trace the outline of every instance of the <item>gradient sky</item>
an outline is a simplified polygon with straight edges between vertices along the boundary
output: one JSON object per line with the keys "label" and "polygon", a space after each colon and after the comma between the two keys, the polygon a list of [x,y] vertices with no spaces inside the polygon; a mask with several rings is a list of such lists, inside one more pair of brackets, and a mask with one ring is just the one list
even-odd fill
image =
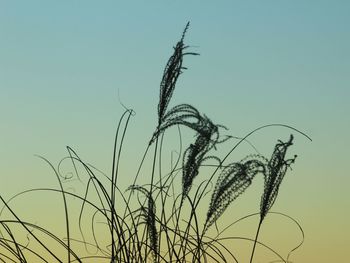
{"label": "gradient sky", "polygon": [[[348,247],[350,243],[350,214],[349,173],[346,166],[349,161],[350,100],[350,1],[163,1],[67,1],[0,1],[0,179],[0,194],[7,198],[24,189],[42,186],[58,186],[45,164],[33,154],[43,155],[55,163],[65,156],[65,145],[71,145],[84,159],[109,172],[114,130],[118,119],[123,110],[118,100],[137,111],[129,128],[128,149],[125,154],[139,160],[156,123],[156,107],[158,100],[160,79],[165,64],[187,21],[192,22],[185,41],[198,56],[186,56],[184,64],[189,68],[181,77],[173,98],[173,103],[187,102],[194,105],[218,123],[225,124],[233,135],[242,136],[258,126],[273,123],[284,123],[301,130],[313,138],[313,143],[298,134],[290,154],[298,154],[297,162],[287,175],[273,210],[286,213],[302,223],[306,237],[304,245],[292,257],[293,262],[308,263],[348,262]],[[251,140],[262,153],[270,154],[277,139],[287,139],[291,131],[284,128],[268,128],[252,136]],[[286,239],[293,239],[296,244],[299,236],[278,236],[280,229],[272,229],[267,238]],[[258,203],[247,205],[246,214],[258,211]],[[126,166],[133,166],[132,160],[125,158]],[[242,157],[239,151],[232,155],[233,159]],[[245,202],[259,197],[258,192]],[[21,206],[19,199],[15,205]]]}

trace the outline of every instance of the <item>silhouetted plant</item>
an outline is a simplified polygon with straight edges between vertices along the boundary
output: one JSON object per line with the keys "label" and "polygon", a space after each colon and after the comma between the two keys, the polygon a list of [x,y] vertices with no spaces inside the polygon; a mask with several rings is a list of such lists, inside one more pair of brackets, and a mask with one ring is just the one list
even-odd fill
{"label": "silhouetted plant", "polygon": [[265,173],[265,164],[258,160],[254,160],[249,160],[242,163],[233,163],[226,167],[221,173],[216,183],[214,191],[212,195],[211,200],[207,214],[206,224],[206,228],[209,228],[223,213],[229,205],[232,202],[248,188],[251,184],[253,179],[257,173]]}
{"label": "silhouetted plant", "polygon": [[273,205],[277,197],[280,185],[286,173],[287,169],[291,164],[295,162],[296,154],[293,158],[285,160],[285,157],[288,147],[292,145],[293,135],[290,135],[289,141],[285,143],[281,141],[276,144],[274,151],[270,159],[266,165],[266,169],[263,174],[264,174],[264,190],[263,194],[261,198],[260,209],[260,219],[251,256],[250,262],[252,262],[254,254],[255,248],[259,233],[261,225],[265,217]]}
{"label": "silhouetted plant", "polygon": [[[252,131],[238,141],[222,159],[213,153],[221,144],[238,137],[220,134],[222,129],[227,130],[225,126],[215,124],[206,115],[202,114],[192,105],[184,103],[169,107],[178,78],[184,69],[183,62],[184,55],[199,55],[185,50],[190,47],[184,44],[184,38],[190,24],[188,22],[165,67],[160,85],[160,93],[158,107],[158,122],[145,151],[131,186],[127,188],[128,196],[118,186],[118,179],[121,175],[119,167],[126,133],[133,111],[127,108],[119,120],[114,141],[112,167],[110,177],[95,167],[83,161],[72,148],[67,147],[68,156],[62,159],[56,168],[48,161],[42,157],[49,165],[58,180],[59,189],[45,188],[31,189],[20,193],[7,201],[0,196],[4,206],[0,213],[0,261],[5,262],[28,262],[29,257],[35,258],[35,262],[84,262],[92,261],[123,262],[223,262],[239,262],[226,244],[226,240],[249,240],[254,243],[250,261],[252,262],[257,243],[275,254],[280,261],[287,262],[289,255],[286,260],[271,248],[258,241],[259,231],[262,223],[276,200],[280,185],[288,168],[296,159],[286,159],[287,148],[292,145],[293,134],[287,142],[279,141],[275,147],[270,160],[260,154],[250,155],[238,162],[225,163],[231,153],[252,134],[261,129],[271,126],[280,126],[288,128],[309,137],[292,127],[281,124],[271,124],[260,127]],[[259,223],[255,239],[229,236],[222,237],[223,231],[219,232],[218,227],[216,236],[208,235],[210,229],[234,201],[247,190],[258,174],[264,176],[264,190],[261,198]],[[11,207],[10,202],[18,196],[40,191],[59,194],[63,197],[66,234],[64,240],[47,229],[21,219]],[[163,141],[167,130],[177,126],[179,133],[180,148],[177,160],[168,173],[162,174],[162,159]],[[194,133],[194,141],[182,150],[181,126]],[[150,171],[141,172],[150,147],[154,147],[152,166]],[[81,194],[69,190],[65,185],[74,180],[84,185],[84,190]],[[79,204],[79,217],[74,221],[68,205],[68,198]],[[65,252],[66,261],[46,242],[44,236]],[[95,249],[94,255],[82,256],[77,253],[79,245],[84,246],[87,253],[90,247]],[[198,205],[205,201],[205,196],[211,193],[208,211],[199,211]],[[27,233],[28,240],[24,241],[15,234],[16,226],[20,226]],[[198,176],[205,165],[214,169],[209,178]],[[62,173],[62,166],[68,161],[72,166],[73,172],[68,176]],[[150,178],[149,184],[138,184],[138,177],[142,173]],[[91,240],[87,240],[88,231],[82,225],[90,220],[91,224],[89,232],[92,236]],[[14,219],[2,219],[5,210],[8,210]],[[75,221],[80,237],[71,232]],[[303,234],[301,227],[295,220],[284,214],[279,214],[288,218],[297,224]],[[253,215],[249,215],[232,223],[232,225]],[[200,216],[207,216],[202,223]],[[180,174],[181,182],[176,181]],[[98,240],[101,235],[105,241]],[[218,164],[209,164],[213,160]],[[215,185],[213,182],[219,173]],[[157,172],[159,177],[155,179]]]}

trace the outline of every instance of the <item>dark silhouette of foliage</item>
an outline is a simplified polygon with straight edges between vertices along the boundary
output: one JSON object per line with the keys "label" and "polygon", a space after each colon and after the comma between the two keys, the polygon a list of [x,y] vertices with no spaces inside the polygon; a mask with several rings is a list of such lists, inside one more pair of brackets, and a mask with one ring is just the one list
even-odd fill
{"label": "dark silhouette of foliage", "polygon": [[264,190],[263,194],[261,198],[260,209],[260,219],[255,239],[251,256],[250,262],[253,262],[254,253],[261,225],[264,219],[276,200],[281,183],[286,173],[288,167],[293,163],[294,163],[297,156],[295,154],[294,158],[289,159],[285,160],[285,158],[288,147],[292,145],[293,135],[290,135],[289,141],[285,142],[279,141],[276,145],[272,155],[266,166],[266,169],[264,173]]}
{"label": "dark silhouette of foliage", "polygon": [[184,30],[181,38],[174,48],[174,53],[169,59],[166,65],[161,82],[160,87],[160,98],[158,106],[158,126],[163,122],[163,118],[166,112],[169,103],[176,85],[177,80],[183,69],[187,69],[182,66],[183,60],[183,56],[191,54],[192,55],[198,55],[197,53],[189,52],[182,52],[189,46],[185,46],[183,41],[187,30],[189,26],[189,21]]}
{"label": "dark silhouette of foliage", "polygon": [[140,211],[142,213],[139,215],[143,217],[143,222],[139,223],[140,224],[145,224],[146,226],[150,241],[150,246],[153,253],[154,260],[156,263],[157,258],[158,248],[158,235],[156,227],[156,206],[151,194],[147,189],[141,186],[133,185],[131,186],[130,186],[128,190],[141,192],[146,197],[147,201],[147,206],[144,206],[144,205],[140,203],[140,208],[135,211],[136,213]]}
{"label": "dark silhouette of foliage", "polygon": [[223,169],[216,183],[215,188],[212,195],[211,200],[207,214],[206,227],[209,228],[223,213],[229,205],[232,202],[246,190],[251,184],[253,179],[257,173],[265,173],[265,164],[258,160],[252,159],[254,160],[249,160],[243,163],[233,163]]}
{"label": "dark silhouette of foliage", "polygon": [[280,141],[276,145],[273,153],[266,167],[267,168],[264,174],[264,191],[261,200],[260,210],[260,214],[261,220],[263,220],[273,205],[277,197],[280,185],[286,173],[287,169],[291,164],[295,162],[296,154],[293,158],[285,160],[285,157],[288,147],[292,145],[293,135],[290,135],[289,141],[285,142]]}
{"label": "dark silhouette of foliage", "polygon": [[207,154],[211,149],[215,147],[217,143],[220,143],[219,138],[218,126],[214,125],[208,117],[204,116],[198,124],[192,127],[197,131],[197,135],[194,144],[190,144],[190,146],[184,151],[183,158],[182,188],[182,201],[186,197],[190,190],[194,179],[199,173],[199,169],[205,160],[213,158],[219,158],[212,156],[208,156]]}
{"label": "dark silhouette of foliage", "polygon": [[[291,250],[286,259],[268,246],[257,240],[261,224],[275,202],[282,181],[288,169],[296,158],[286,159],[286,153],[293,140],[293,134],[287,142],[278,141],[269,160],[261,154],[250,155],[238,162],[225,163],[231,153],[243,142],[248,142],[247,137],[264,128],[275,126],[288,128],[308,137],[297,129],[283,124],[269,124],[258,128],[241,137],[220,134],[222,129],[227,130],[225,126],[216,124],[190,104],[182,103],[169,107],[178,78],[184,69],[183,62],[184,55],[199,55],[185,50],[190,46],[184,45],[184,38],[189,26],[188,22],[165,67],[161,81],[156,126],[139,165],[132,184],[128,189],[128,198],[118,186],[120,176],[130,177],[121,173],[119,168],[129,121],[134,111],[126,108],[117,125],[113,148],[112,170],[109,176],[92,165],[82,160],[71,147],[67,147],[68,156],[62,159],[56,168],[46,159],[40,156],[49,166],[58,181],[58,188],[42,188],[25,190],[6,201],[0,194],[0,200],[4,205],[0,212],[0,262],[69,262],[108,262],[112,263],[181,262],[239,262],[226,241],[237,240],[247,240],[254,243],[250,262],[252,262],[256,243],[274,255],[281,262],[287,262],[291,253],[297,249],[303,242]],[[251,216],[261,215],[255,239],[245,237],[223,236],[224,231],[218,232],[216,236],[208,234],[213,224],[218,225],[219,219],[232,203],[249,188],[257,174],[264,176],[264,190],[261,198],[260,213],[246,216],[235,221],[230,226]],[[22,219],[9,204],[15,199],[34,192],[55,193],[61,196],[63,204],[62,216],[66,231],[63,238],[45,228]],[[162,160],[164,135],[168,128],[179,127],[179,145],[178,156],[170,170],[165,174]],[[230,139],[239,140],[224,157],[218,157],[218,146]],[[194,142],[182,148],[181,127],[191,130],[194,134]],[[142,170],[148,151],[154,147],[150,172]],[[210,192],[211,196],[208,210],[204,211],[198,207]],[[202,166],[207,166],[213,171],[209,177],[199,176]],[[147,184],[139,184],[138,179],[139,173],[151,180]],[[84,188],[81,193],[68,185],[75,182]],[[76,219],[70,209],[70,203],[76,204],[78,208]],[[301,226],[293,218],[281,213],[275,213],[288,218],[297,225],[304,237]],[[63,173],[63,167],[68,164],[74,172]],[[16,234],[17,229],[25,232],[26,239]],[[9,212],[10,218],[6,218],[5,211]],[[213,159],[217,164],[207,164]],[[58,248],[65,253],[56,253]],[[213,183],[218,173],[218,179]],[[215,151],[215,156],[210,152]],[[157,173],[159,178],[155,179]],[[90,223],[89,228],[85,226]]]}

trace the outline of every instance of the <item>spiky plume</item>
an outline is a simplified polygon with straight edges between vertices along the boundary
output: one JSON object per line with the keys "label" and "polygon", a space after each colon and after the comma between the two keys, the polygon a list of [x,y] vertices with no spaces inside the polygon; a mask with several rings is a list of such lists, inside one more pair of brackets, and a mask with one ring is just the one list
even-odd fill
{"label": "spiky plume", "polygon": [[182,202],[189,192],[191,188],[194,178],[198,175],[201,164],[207,159],[212,157],[206,155],[215,145],[217,141],[219,136],[218,131],[218,127],[212,123],[210,119],[205,116],[201,120],[197,125],[193,127],[197,132],[195,143],[190,145],[185,151],[183,157],[183,164],[182,187]]}
{"label": "spiky plume", "polygon": [[292,145],[293,135],[290,135],[289,141],[285,142],[279,141],[276,145],[270,160],[268,162],[266,171],[264,175],[264,191],[261,199],[260,210],[260,216],[261,222],[264,218],[273,205],[275,201],[278,194],[279,188],[288,168],[295,161],[296,155],[293,158],[285,160],[285,158],[288,147]]}
{"label": "spiky plume", "polygon": [[141,216],[143,219],[143,223],[146,225],[149,238],[150,242],[150,247],[152,251],[155,262],[158,254],[158,234],[156,226],[156,206],[153,198],[149,190],[142,186],[134,185],[130,185],[132,186],[129,186],[128,190],[141,192],[147,199],[147,207],[141,205],[140,209],[136,210],[141,212]]}
{"label": "spiky plume", "polygon": [[260,172],[263,173],[265,172],[265,164],[258,160],[252,159],[254,160],[248,160],[243,163],[232,163],[227,167],[223,169],[216,183],[207,214],[206,224],[206,228],[209,228],[224,212],[228,206],[250,186],[255,175]]}
{"label": "spiky plume", "polygon": [[189,21],[184,30],[181,38],[174,48],[174,53],[169,59],[164,70],[162,79],[160,85],[160,98],[158,106],[158,125],[161,124],[176,85],[177,80],[182,71],[182,70],[186,68],[182,66],[183,60],[183,56],[189,54],[194,55],[198,55],[197,53],[187,52],[185,54],[184,50],[189,46],[185,46],[183,41],[184,41],[185,34],[189,26]]}

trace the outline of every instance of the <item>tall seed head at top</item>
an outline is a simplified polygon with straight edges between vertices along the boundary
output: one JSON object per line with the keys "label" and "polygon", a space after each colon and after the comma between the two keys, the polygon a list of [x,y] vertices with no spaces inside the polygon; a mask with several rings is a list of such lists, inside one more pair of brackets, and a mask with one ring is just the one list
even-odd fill
{"label": "tall seed head at top", "polygon": [[174,53],[169,59],[164,70],[162,79],[160,85],[160,98],[158,106],[158,125],[161,124],[176,85],[177,80],[183,69],[186,69],[182,66],[183,60],[183,56],[188,54],[195,55],[199,55],[196,53],[192,53],[190,52],[186,53],[182,52],[189,46],[185,46],[183,42],[184,40],[185,34],[189,26],[189,21],[184,30],[181,38],[174,48]]}

